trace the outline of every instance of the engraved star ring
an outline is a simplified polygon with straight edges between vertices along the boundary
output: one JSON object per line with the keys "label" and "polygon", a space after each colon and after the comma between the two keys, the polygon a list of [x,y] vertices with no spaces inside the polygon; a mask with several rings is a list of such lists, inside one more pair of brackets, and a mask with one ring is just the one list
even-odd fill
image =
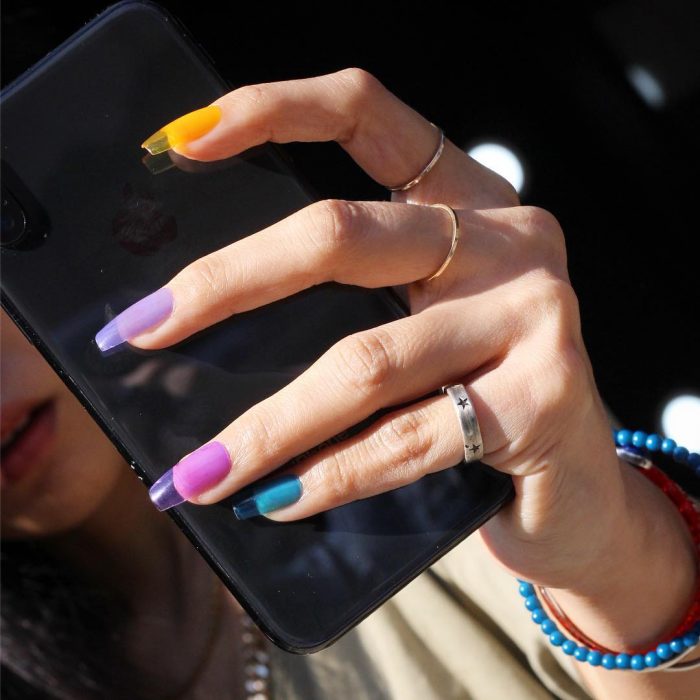
{"label": "engraved star ring", "polygon": [[459,419],[463,437],[465,461],[469,462],[481,460],[484,453],[480,429],[474,408],[463,384],[454,384],[441,387],[442,393],[447,394],[452,400]]}

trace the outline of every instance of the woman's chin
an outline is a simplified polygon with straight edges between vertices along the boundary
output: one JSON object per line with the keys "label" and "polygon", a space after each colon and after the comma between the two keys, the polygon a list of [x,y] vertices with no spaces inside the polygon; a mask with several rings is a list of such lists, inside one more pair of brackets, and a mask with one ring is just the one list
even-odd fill
{"label": "woman's chin", "polygon": [[55,536],[76,529],[89,520],[94,510],[94,504],[85,502],[68,504],[59,502],[56,498],[37,499],[29,503],[14,503],[3,497],[1,524],[2,539],[31,539]]}
{"label": "woman's chin", "polygon": [[77,465],[87,462],[76,457],[66,464],[64,459],[55,459],[42,467],[40,477],[24,484],[2,489],[0,521],[2,539],[38,538],[55,536],[80,527],[93,519],[96,513],[107,505],[120,479],[134,480],[125,464],[117,462],[107,469],[105,461],[94,460],[86,463],[101,464],[101,469],[74,473]]}

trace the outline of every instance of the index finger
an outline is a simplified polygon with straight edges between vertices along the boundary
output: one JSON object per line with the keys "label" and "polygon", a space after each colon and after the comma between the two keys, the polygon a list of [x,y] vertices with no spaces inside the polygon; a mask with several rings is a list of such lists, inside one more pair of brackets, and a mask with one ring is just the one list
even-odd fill
{"label": "index finger", "polygon": [[[181,117],[165,126],[144,142],[144,148],[172,148],[181,154],[197,160],[210,161],[229,157],[262,143],[314,142],[337,141],[368,175],[386,187],[398,186],[410,180],[420,172],[435,152],[440,138],[436,127],[384,87],[381,82],[364,70],[352,68],[326,75],[310,78],[244,86],[219,98],[208,107]],[[454,207],[492,207],[518,205],[517,195],[506,181],[471,158],[446,139],[444,152],[435,166],[411,195],[411,201],[429,201],[427,195],[439,193],[441,201]]]}

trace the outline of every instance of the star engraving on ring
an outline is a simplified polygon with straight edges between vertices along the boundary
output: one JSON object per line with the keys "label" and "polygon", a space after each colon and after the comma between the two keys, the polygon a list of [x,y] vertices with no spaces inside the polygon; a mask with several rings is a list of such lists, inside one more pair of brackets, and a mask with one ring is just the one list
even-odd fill
{"label": "star engraving on ring", "polygon": [[469,405],[469,399],[465,397],[460,399],[457,402],[461,408],[466,409],[466,406]]}
{"label": "star engraving on ring", "polygon": [[474,454],[476,454],[481,448],[481,444],[476,444],[472,443],[470,447],[465,444],[464,448],[470,451]]}

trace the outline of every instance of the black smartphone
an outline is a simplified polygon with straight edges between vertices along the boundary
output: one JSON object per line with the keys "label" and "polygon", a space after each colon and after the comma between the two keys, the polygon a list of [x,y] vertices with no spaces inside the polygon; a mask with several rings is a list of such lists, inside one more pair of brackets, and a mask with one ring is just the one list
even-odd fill
{"label": "black smartphone", "polygon": [[[152,3],[126,2],[114,4],[2,92],[2,306],[88,410],[147,487],[181,457],[212,438],[246,409],[289,383],[341,337],[407,315],[407,309],[392,289],[369,290],[331,282],[226,320],[162,351],[142,351],[127,344],[104,356],[94,343],[95,333],[121,310],[164,284],[191,261],[261,229],[309,204],[315,198],[279,148],[267,145],[218,163],[166,168],[142,162],[141,140],[172,118],[208,104],[230,89],[174,17]],[[263,518],[237,521],[227,500],[206,507],[184,504],[168,512],[272,642],[292,653],[309,653],[331,644],[483,523],[513,496],[511,479],[480,463],[460,464],[388,493],[349,504],[301,521],[280,524]],[[342,439],[376,420],[377,414],[333,439]]]}

